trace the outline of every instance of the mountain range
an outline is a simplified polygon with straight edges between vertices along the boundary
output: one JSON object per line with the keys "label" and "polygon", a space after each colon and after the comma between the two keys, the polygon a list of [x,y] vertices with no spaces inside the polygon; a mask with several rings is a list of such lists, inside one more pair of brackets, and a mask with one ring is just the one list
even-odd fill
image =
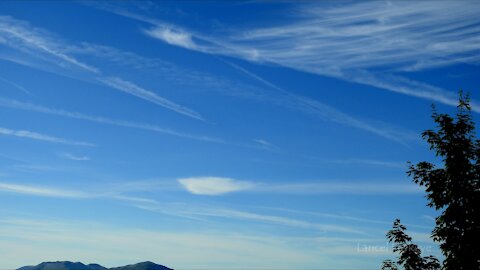
{"label": "mountain range", "polygon": [[152,262],[143,262],[135,264],[117,267],[107,268],[102,266],[98,264],[84,264],[80,262],[60,261],[55,262],[44,262],[39,264],[35,266],[26,266],[18,268],[17,270],[173,270],[173,269],[160,265],[156,264]]}

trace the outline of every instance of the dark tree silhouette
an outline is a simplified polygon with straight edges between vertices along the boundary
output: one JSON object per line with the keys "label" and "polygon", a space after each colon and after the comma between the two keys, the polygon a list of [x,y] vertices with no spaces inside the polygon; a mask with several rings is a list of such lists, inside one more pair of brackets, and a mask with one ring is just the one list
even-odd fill
{"label": "dark tree silhouette", "polygon": [[[464,96],[461,91],[456,115],[453,117],[447,114],[438,114],[434,108],[432,117],[437,126],[437,130],[426,130],[422,135],[436,155],[441,158],[443,166],[439,167],[429,162],[421,162],[415,165],[411,165],[407,175],[412,176],[414,182],[425,188],[429,205],[442,213],[436,219],[436,225],[432,233],[433,240],[439,242],[442,252],[445,257],[442,268],[446,270],[467,270],[480,269],[480,208],[480,141],[476,138],[475,125],[472,119],[469,95]],[[415,246],[405,249],[411,245],[411,238],[404,234],[405,228],[397,219],[394,224],[394,228],[387,235],[388,239],[394,242],[398,247],[396,251],[400,253],[398,264],[402,265],[407,269],[435,269],[435,259],[421,258],[420,252],[415,250]],[[384,269],[396,269],[393,261],[384,261]],[[430,261],[430,264],[423,264]]]}
{"label": "dark tree silhouette", "polygon": [[401,224],[399,219],[395,220],[393,225],[393,229],[387,233],[387,238],[390,242],[394,242],[393,251],[399,254],[398,260],[395,262],[388,260],[384,261],[383,264],[382,270],[397,270],[399,265],[406,270],[436,270],[440,269],[440,264],[438,259],[432,256],[422,257],[420,248],[415,244],[412,243],[412,238],[405,233],[406,229],[407,230],[405,226]]}

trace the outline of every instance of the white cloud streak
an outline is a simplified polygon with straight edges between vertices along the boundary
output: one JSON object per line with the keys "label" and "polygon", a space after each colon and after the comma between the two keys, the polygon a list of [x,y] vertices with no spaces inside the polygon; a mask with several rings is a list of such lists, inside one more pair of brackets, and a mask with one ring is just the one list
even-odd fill
{"label": "white cloud streak", "polygon": [[350,164],[365,165],[382,167],[386,167],[399,168],[406,169],[407,167],[407,163],[405,162],[385,161],[381,160],[363,159],[344,159],[340,160],[329,160],[329,162],[341,164]]}
{"label": "white cloud streak", "polygon": [[[455,106],[458,102],[455,93],[401,76],[394,73],[454,65],[460,63],[478,65],[480,48],[480,20],[478,16],[480,7],[470,2],[445,2],[437,3],[413,1],[397,1],[391,2],[366,1],[345,5],[327,2],[301,4],[294,9],[294,15],[288,18],[286,23],[267,27],[244,30],[237,29],[229,36],[212,36],[190,32],[177,26],[149,21],[154,27],[145,31],[148,35],[170,44],[205,53],[230,56],[260,63],[269,63],[283,66],[302,71],[341,79],[407,95]],[[180,33],[188,38],[188,44],[168,40],[166,36],[157,34],[158,30],[164,33],[167,26],[170,32]],[[480,111],[478,104],[475,100],[472,107],[476,112]],[[382,69],[391,71],[378,72]]]}
{"label": "white cloud streak", "polygon": [[0,38],[1,36],[0,44],[26,51],[33,55],[36,53],[42,54],[48,57],[59,65],[66,63],[89,72],[95,73],[99,73],[98,69],[92,66],[86,64],[68,55],[63,52],[60,45],[55,42],[55,37],[51,34],[43,30],[34,27],[24,22],[15,20],[7,16],[0,16]]}
{"label": "white cloud streak", "polygon": [[404,194],[420,194],[424,190],[413,184],[399,184],[379,182],[326,182],[324,183],[308,183],[290,184],[270,185],[266,185],[262,187],[259,187],[259,191],[276,193],[289,194],[342,194],[365,195],[381,195]]}
{"label": "white cloud streak", "polygon": [[16,83],[6,79],[2,77],[0,77],[0,81],[1,81],[7,84],[12,86],[16,89],[26,94],[31,95],[31,93],[22,86]]}
{"label": "white cloud streak", "polygon": [[[204,120],[199,113],[175,103],[135,84],[126,80],[113,76],[107,76],[98,68],[82,62],[67,53],[71,51],[79,50],[79,48],[71,45],[50,33],[44,30],[32,26],[27,23],[5,16],[0,16],[0,48],[8,48],[13,51],[28,55],[27,60],[21,57],[15,56],[8,52],[4,53],[0,53],[0,58],[7,60],[41,69],[52,70],[51,63],[55,64],[61,71],[57,73],[70,77],[95,83],[99,82],[103,85],[132,95],[191,118],[199,120]],[[30,58],[41,62],[33,64]],[[95,50],[95,46],[92,47],[87,50]]]}
{"label": "white cloud streak", "polygon": [[217,218],[233,220],[240,220],[266,224],[282,226],[310,230],[316,233],[325,233],[329,232],[342,233],[357,235],[367,235],[366,231],[359,228],[337,224],[328,224],[276,215],[267,214],[233,209],[229,208],[211,207],[206,207],[190,206],[186,204],[177,204],[151,203],[149,204],[135,204],[136,207],[145,210],[167,215],[199,221],[210,221],[211,218]]}
{"label": "white cloud streak", "polygon": [[59,156],[65,159],[67,159],[77,161],[89,161],[90,159],[90,157],[88,156],[83,156],[85,155],[79,156],[81,155],[76,155],[69,153],[63,153],[59,155]]}
{"label": "white cloud streak", "polygon": [[215,177],[191,177],[189,178],[184,178],[178,179],[178,182],[188,191],[193,194],[200,195],[219,195],[252,189],[254,186],[252,183],[244,181],[240,181],[229,178]]}
{"label": "white cloud streak", "polygon": [[[199,81],[210,88],[220,89],[221,92],[241,96],[245,98],[256,99],[269,102],[306,113],[313,114],[322,119],[361,129],[403,144],[407,141],[417,137],[413,132],[402,131],[398,128],[387,127],[387,125],[370,123],[344,113],[318,101],[295,95],[252,73],[239,66],[229,62],[224,61],[234,68],[277,92],[268,94],[260,89],[251,89],[243,85],[239,85],[203,74],[199,74],[176,69],[170,65],[149,59],[133,54],[119,51],[113,48],[88,44],[83,44],[79,46],[65,45],[65,53],[92,55],[135,66],[159,66],[162,72],[167,73],[168,77],[176,78],[180,76],[187,78],[183,81]],[[155,93],[145,89],[132,82],[113,76],[97,76],[89,79],[115,89],[143,99],[176,112],[198,120],[205,120],[200,114],[188,108],[179,105],[159,96]],[[165,39],[173,45],[184,46],[194,50],[193,45],[188,47],[185,40],[193,44],[192,40],[185,30],[173,30],[165,32],[167,25],[161,26],[158,31],[152,34],[163,36],[174,35],[184,36],[184,38],[171,38]],[[247,92],[260,90],[262,93]],[[53,44],[59,41],[48,41]],[[225,92],[225,88],[230,89]]]}
{"label": "white cloud streak", "polygon": [[334,225],[322,224],[278,216],[268,215],[249,212],[223,208],[195,207],[190,207],[184,204],[162,203],[152,199],[125,195],[121,193],[103,192],[101,191],[91,192],[59,188],[0,182],[0,192],[4,192],[25,195],[41,197],[49,197],[63,199],[100,199],[102,198],[127,202],[136,207],[142,209],[182,218],[195,219],[199,220],[198,217],[218,217],[232,219],[248,220],[252,221],[292,227],[317,230],[323,232],[327,231],[356,234],[364,234],[362,231],[348,227]]}
{"label": "white cloud streak", "polygon": [[383,182],[363,182],[359,181],[353,182],[342,181],[332,182],[319,181],[315,182],[285,183],[278,184],[274,183],[257,182],[249,181],[243,181],[230,178],[214,177],[193,177],[178,179],[178,182],[183,186],[186,191],[196,195],[221,195],[236,192],[264,193],[279,194],[302,195],[326,194],[377,195],[406,194],[417,194],[422,192],[422,189],[413,184],[403,184]]}
{"label": "white cloud streak", "polygon": [[146,31],[146,33],[156,38],[163,40],[169,44],[191,49],[194,49],[196,46],[192,39],[191,35],[189,33],[185,32],[165,26],[166,27],[159,27],[149,31]]}
{"label": "white cloud streak", "polygon": [[[161,62],[162,72],[178,74],[169,77],[178,78],[180,73],[186,79],[179,83],[192,82],[197,82],[206,85],[211,89],[215,89],[224,94],[237,96],[282,106],[294,110],[313,115],[327,121],[332,121],[344,125],[360,129],[406,145],[406,141],[411,141],[419,137],[416,133],[390,126],[384,123],[373,123],[345,113],[319,101],[302,96],[296,95],[280,87],[244,68],[238,65],[220,58],[217,58],[221,61],[245,75],[259,82],[267,88],[275,91],[269,91],[264,88],[252,87],[245,85],[241,85],[204,74],[182,70],[178,70],[171,66]],[[209,53],[208,49],[199,45],[194,42],[194,38],[201,41],[206,44],[216,44],[216,41],[206,37],[197,33],[192,33],[177,26],[119,9],[114,6],[110,6],[107,10],[104,6],[99,8],[124,16],[156,25],[159,27],[144,31],[148,35],[163,40],[169,44]],[[139,60],[149,66],[156,65],[150,60],[146,59],[142,59],[138,56],[116,52],[112,54],[112,49],[101,49],[100,51],[108,51],[111,59],[127,58],[129,63],[133,63],[134,66],[139,66]],[[214,51],[220,54],[228,48],[228,46],[224,48],[218,48]],[[252,57],[252,53],[241,54],[241,58],[244,56],[249,59]],[[170,35],[177,35],[183,38],[171,38]],[[100,50],[93,50],[97,52]]]}
{"label": "white cloud streak", "polygon": [[202,118],[201,115],[196,112],[185,107],[179,105],[167,99],[163,98],[159,96],[153,92],[140,87],[133,83],[116,77],[106,77],[102,78],[98,78],[99,81],[111,87],[127,93],[141,98],[163,107],[192,118],[204,121],[205,119]]}
{"label": "white cloud streak", "polygon": [[418,135],[412,132],[403,131],[400,129],[387,128],[385,124],[375,125],[359,119],[336,109],[328,105],[313,99],[293,94],[286,90],[255,74],[236,64],[223,60],[227,64],[246,75],[258,81],[268,87],[277,91],[289,99],[295,108],[299,109],[305,112],[319,116],[323,119],[327,119],[334,122],[344,125],[357,128],[383,137],[403,144],[407,141],[416,138]]}
{"label": "white cloud streak", "polygon": [[0,106],[4,107],[24,110],[48,114],[75,119],[83,120],[93,122],[129,128],[145,130],[159,133],[178,137],[214,143],[226,144],[227,142],[222,139],[212,137],[195,135],[176,131],[155,125],[114,119],[98,116],[89,115],[77,112],[73,112],[41,106],[9,99],[1,98],[0,96]]}
{"label": "white cloud streak", "polygon": [[[94,192],[76,189],[70,189],[22,184],[17,184],[0,182],[0,192],[4,192],[23,195],[42,197],[48,197],[62,199],[79,199],[77,200],[107,199],[121,201],[137,208],[162,214],[184,219],[195,220],[198,222],[210,222],[215,220],[211,218],[219,218],[233,220],[240,220],[273,225],[291,227],[326,235],[330,233],[338,233],[351,236],[360,235],[366,235],[379,234],[379,230],[366,227],[350,226],[337,223],[327,223],[283,216],[226,208],[193,206],[183,203],[173,203],[171,202],[163,203],[156,200],[143,197],[136,197],[123,194],[125,193],[106,191],[101,188],[97,188]],[[361,218],[332,215],[321,215],[319,216],[334,219],[342,219],[364,223],[372,223],[371,220],[366,220]],[[382,222],[373,222],[373,223],[386,224]],[[287,212],[295,212],[288,209]],[[415,226],[417,227],[426,228],[421,226]]]}
{"label": "white cloud streak", "polygon": [[34,186],[28,185],[24,185],[8,183],[0,182],[0,191],[5,192],[44,197],[69,198],[83,199],[92,197],[86,193],[76,191],[60,189],[55,188]]}
{"label": "white cloud streak", "polygon": [[265,139],[261,139],[255,138],[257,139],[253,139],[253,141],[266,148],[271,148],[276,147],[273,144],[268,141],[264,140]]}
{"label": "white cloud streak", "polygon": [[16,137],[25,138],[53,143],[62,144],[74,145],[79,146],[89,146],[91,147],[96,145],[91,143],[86,142],[76,141],[66,139],[38,133],[30,131],[24,130],[14,130],[6,128],[0,127],[0,133],[1,135],[12,136]]}
{"label": "white cloud streak", "polygon": [[19,184],[3,182],[0,182],[0,192],[4,192],[17,194],[34,196],[41,197],[63,198],[66,199],[98,199],[103,198],[129,202],[132,203],[156,203],[156,201],[151,199],[139,197],[130,196],[119,193],[112,192],[108,191],[94,191],[96,192],[81,191],[77,189],[66,189],[53,187],[41,186],[26,184]]}
{"label": "white cloud streak", "polygon": [[358,229],[352,229],[354,228],[338,225],[322,224],[295,219],[272,215],[268,215],[249,212],[226,209],[209,209],[211,210],[198,211],[199,215],[211,216],[227,218],[231,218],[243,220],[249,220],[269,223],[286,226],[317,230],[325,232],[325,231],[334,232],[356,234],[366,234]]}

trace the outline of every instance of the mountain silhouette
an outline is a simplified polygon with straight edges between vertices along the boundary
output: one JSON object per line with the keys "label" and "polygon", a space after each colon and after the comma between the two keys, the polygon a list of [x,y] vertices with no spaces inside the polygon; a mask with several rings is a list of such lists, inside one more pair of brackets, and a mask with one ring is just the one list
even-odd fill
{"label": "mountain silhouette", "polygon": [[135,264],[117,267],[109,268],[104,267],[98,264],[90,264],[86,265],[80,262],[60,261],[55,262],[44,262],[39,264],[35,266],[26,266],[18,268],[17,270],[173,270],[173,269],[160,265],[148,261]]}

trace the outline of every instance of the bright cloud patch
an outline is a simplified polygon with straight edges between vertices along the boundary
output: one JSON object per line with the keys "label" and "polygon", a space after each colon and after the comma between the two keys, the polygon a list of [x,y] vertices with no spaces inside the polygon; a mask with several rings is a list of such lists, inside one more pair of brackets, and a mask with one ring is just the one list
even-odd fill
{"label": "bright cloud patch", "polygon": [[188,191],[193,194],[202,195],[219,195],[234,192],[241,191],[253,188],[254,184],[249,182],[242,181],[238,181],[234,179],[229,178],[211,177],[194,177],[190,178],[184,178],[178,179],[178,182]]}
{"label": "bright cloud patch", "polygon": [[163,27],[158,27],[152,30],[144,31],[149,35],[155,38],[160,39],[169,44],[183,47],[192,49],[196,47],[194,43],[191,38],[191,34],[186,32],[162,26]]}

